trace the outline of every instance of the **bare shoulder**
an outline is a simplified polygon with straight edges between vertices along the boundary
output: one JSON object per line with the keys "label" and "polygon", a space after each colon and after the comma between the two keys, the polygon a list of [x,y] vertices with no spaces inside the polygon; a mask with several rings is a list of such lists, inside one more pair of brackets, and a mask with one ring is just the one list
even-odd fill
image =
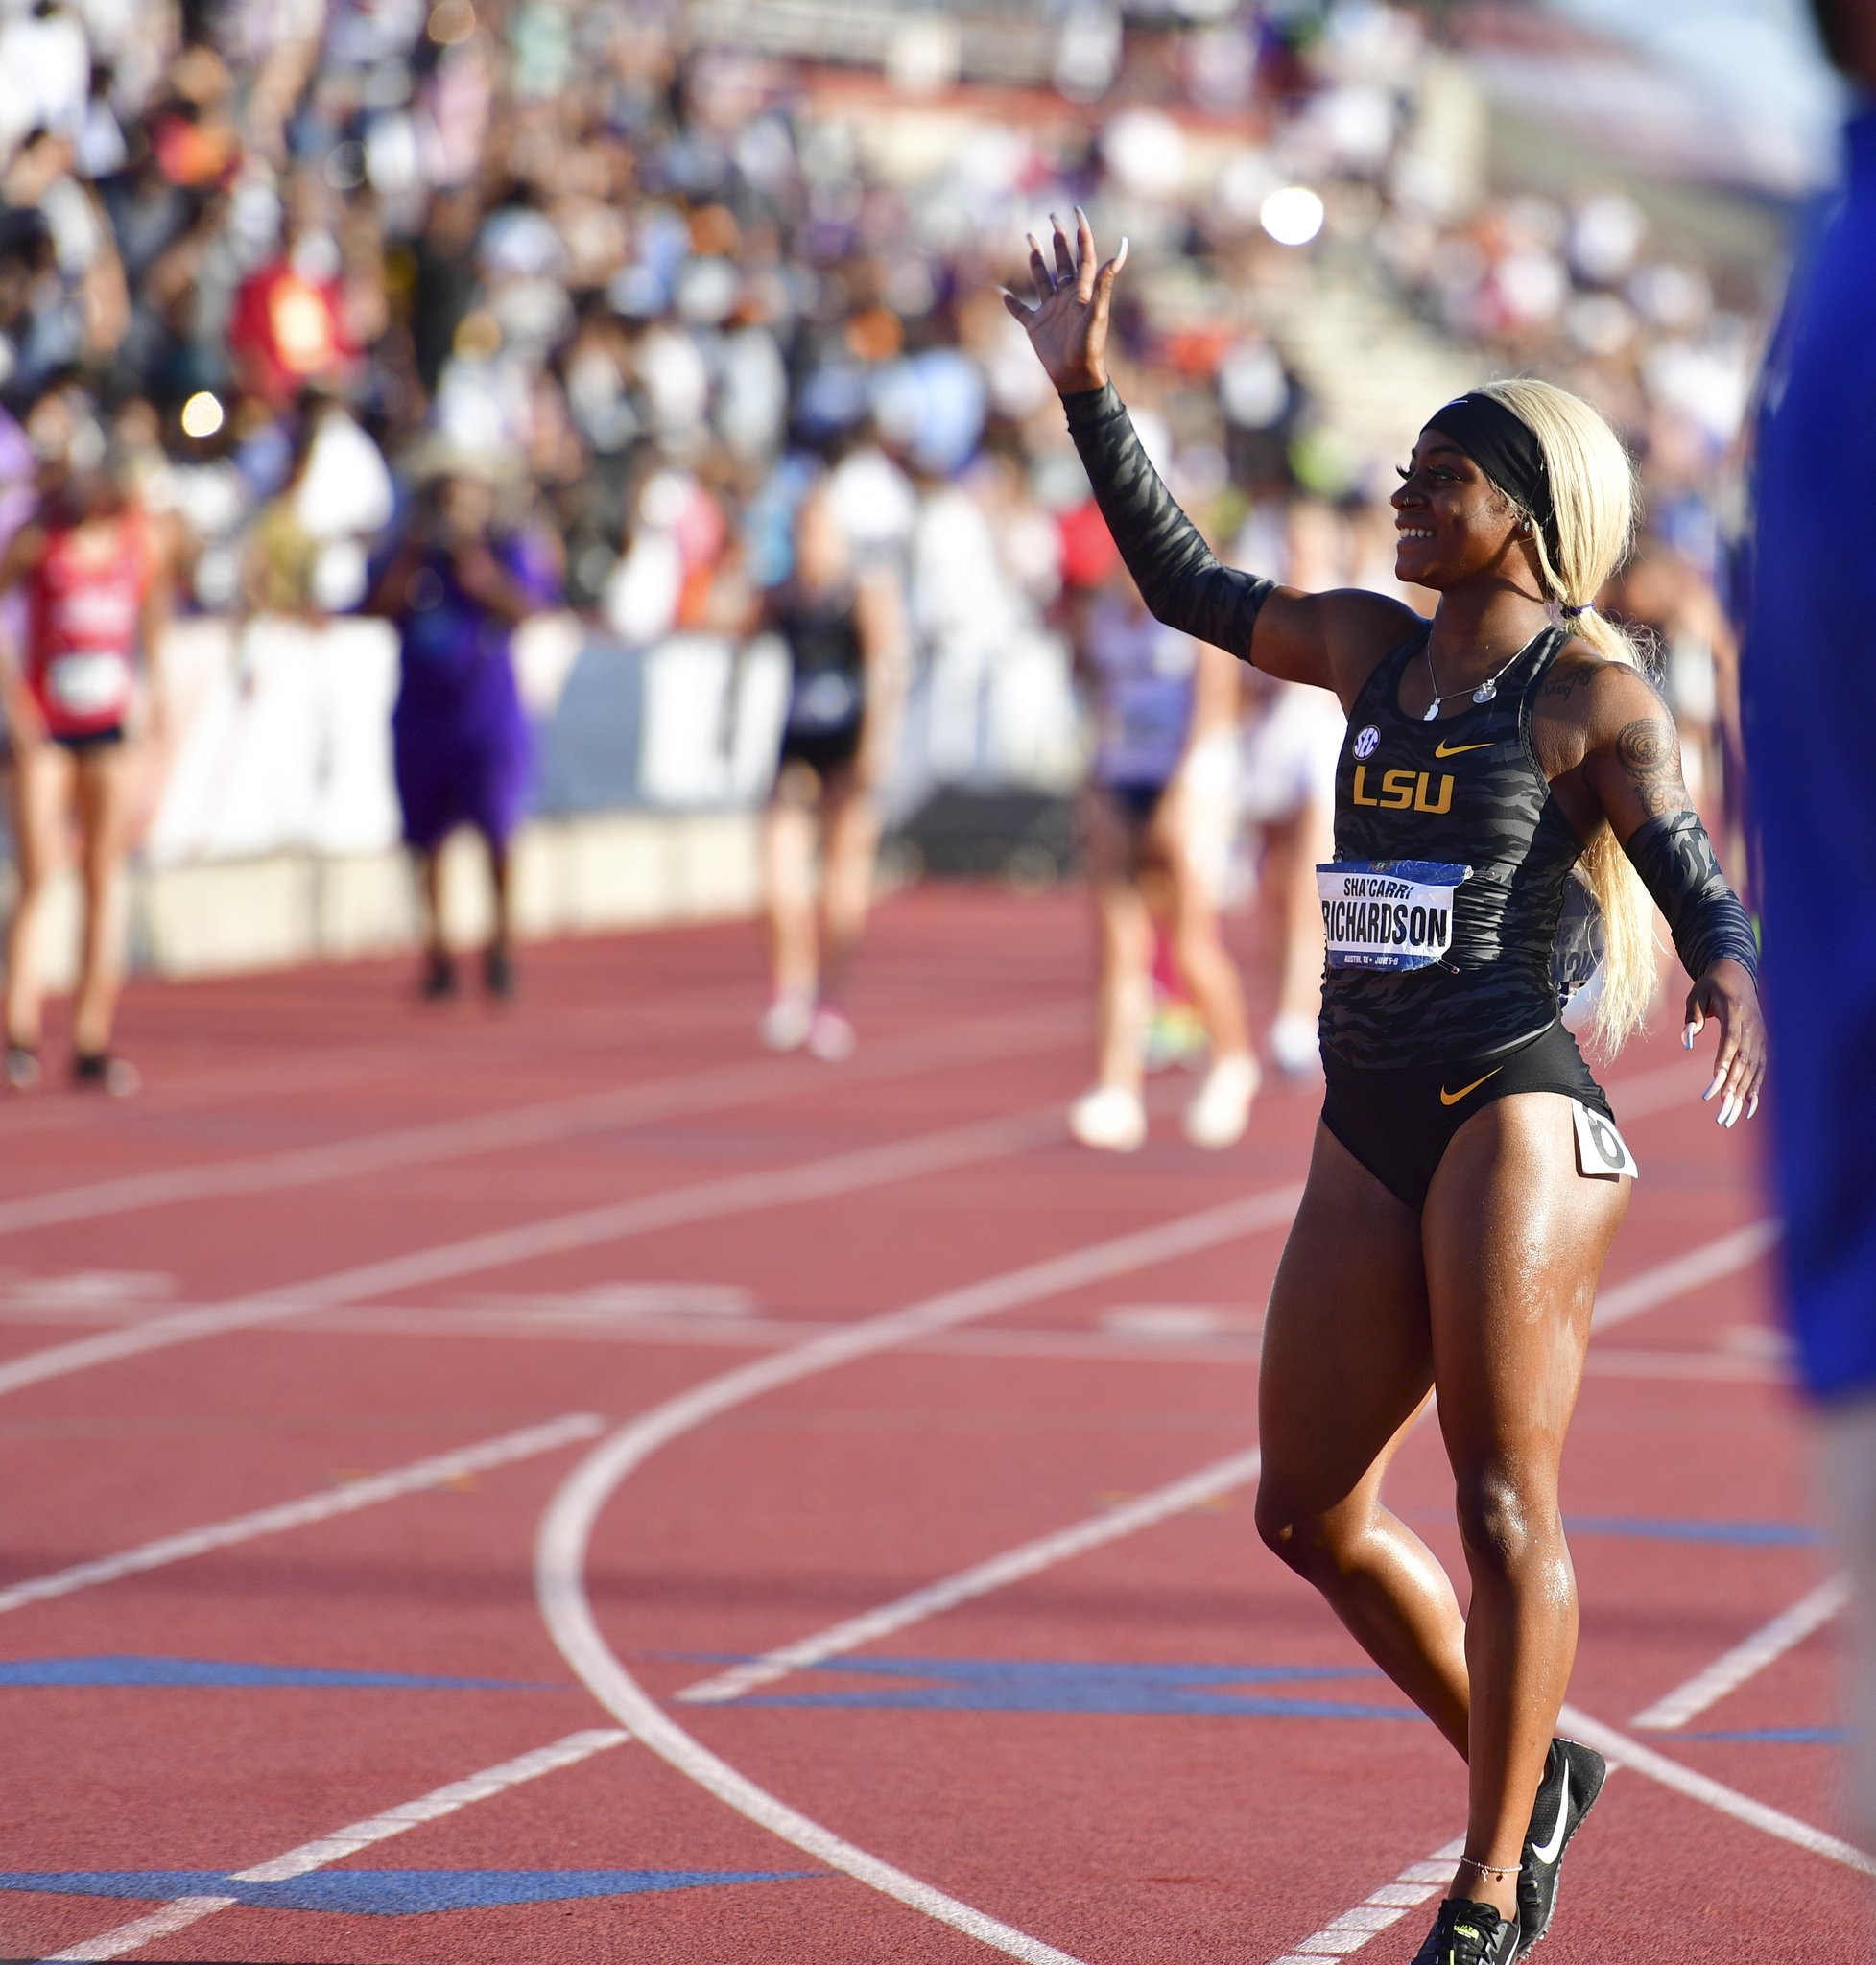
{"label": "bare shoulder", "polygon": [[1630,664],[1604,656],[1584,641],[1572,640],[1558,652],[1535,691],[1534,707],[1548,723],[1579,734],[1586,749],[1610,742],[1627,724],[1639,719],[1664,720],[1672,729],[1672,716],[1663,698],[1649,677]]}
{"label": "bare shoulder", "polygon": [[1369,590],[1347,588],[1310,593],[1279,586],[1270,597],[1259,615],[1252,651],[1252,664],[1270,675],[1330,688],[1346,706],[1384,656],[1428,625],[1406,604]]}

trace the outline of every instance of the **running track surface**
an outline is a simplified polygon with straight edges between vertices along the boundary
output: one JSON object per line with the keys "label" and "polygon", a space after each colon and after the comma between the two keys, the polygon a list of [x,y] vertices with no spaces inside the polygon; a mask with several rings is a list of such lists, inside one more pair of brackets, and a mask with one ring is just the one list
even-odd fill
{"label": "running track surface", "polygon": [[[1412,1955],[1440,1872],[1423,1866],[1463,1828],[1462,1769],[1252,1532],[1256,1329],[1314,1125],[1308,1090],[1268,1089],[1242,1147],[1208,1156],[1184,1145],[1165,1080],[1151,1145],[1131,1159],[1082,1153],[1059,1129],[1088,1062],[1090,938],[1078,898],[925,889],[880,911],[855,1005],[863,1049],[842,1068],[759,1053],[753,935],[717,926],[536,950],[517,1006],[416,1008],[396,964],[132,991],[123,1029],[148,1087],[123,1107],[51,1090],[0,1107],[0,1443],[8,1496],[0,1587],[0,1697],[7,1715],[0,1954],[272,1961],[963,1961],[1009,1956],[1110,1965]],[[1608,1079],[1644,1176],[1614,1259],[1565,1474],[1584,1612],[1574,1705],[1641,1745],[1573,1851],[1549,1958],[1815,1964],[1868,1954],[1862,1877],[1839,1831],[1831,1573],[1814,1531],[1804,1429],[1771,1333],[1752,1145],[1715,1129],[1667,1009]],[[1449,1479],[1433,1425],[1399,1459],[1391,1499],[1458,1570]],[[829,1631],[793,1659],[735,1669]]]}

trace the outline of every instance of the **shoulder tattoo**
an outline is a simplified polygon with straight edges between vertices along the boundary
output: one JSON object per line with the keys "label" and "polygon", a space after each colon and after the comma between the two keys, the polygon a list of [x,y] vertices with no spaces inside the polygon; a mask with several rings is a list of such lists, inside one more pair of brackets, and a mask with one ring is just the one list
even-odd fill
{"label": "shoulder tattoo", "polygon": [[1567,664],[1555,663],[1546,675],[1537,692],[1540,699],[1566,701],[1580,690],[1588,688],[1594,681],[1599,670],[1599,664],[1581,661],[1574,661]]}
{"label": "shoulder tattoo", "polygon": [[1678,743],[1672,723],[1661,718],[1642,718],[1626,724],[1616,739],[1616,755],[1650,817],[1692,808],[1681,775]]}

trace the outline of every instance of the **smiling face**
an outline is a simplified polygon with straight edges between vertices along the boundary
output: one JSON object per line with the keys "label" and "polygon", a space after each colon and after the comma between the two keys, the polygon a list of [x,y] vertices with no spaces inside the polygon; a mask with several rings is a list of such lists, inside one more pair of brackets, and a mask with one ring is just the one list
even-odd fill
{"label": "smiling face", "polygon": [[1396,579],[1442,592],[1479,575],[1499,574],[1523,565],[1530,550],[1511,501],[1455,441],[1437,428],[1423,429],[1391,504],[1396,515]]}

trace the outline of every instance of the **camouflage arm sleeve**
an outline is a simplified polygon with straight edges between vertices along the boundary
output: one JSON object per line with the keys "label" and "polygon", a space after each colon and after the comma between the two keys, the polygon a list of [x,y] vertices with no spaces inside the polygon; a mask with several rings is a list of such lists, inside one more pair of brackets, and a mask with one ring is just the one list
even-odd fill
{"label": "camouflage arm sleeve", "polygon": [[1254,621],[1275,583],[1222,565],[1155,471],[1111,382],[1100,390],[1070,393],[1062,398],[1070,430],[1115,543],[1150,609],[1161,622],[1249,662]]}
{"label": "camouflage arm sleeve", "polygon": [[1758,967],[1757,944],[1748,916],[1721,869],[1699,815],[1682,808],[1649,819],[1626,841],[1627,854],[1668,921],[1677,955],[1689,976],[1698,981],[1720,959],[1740,961],[1756,980]]}

